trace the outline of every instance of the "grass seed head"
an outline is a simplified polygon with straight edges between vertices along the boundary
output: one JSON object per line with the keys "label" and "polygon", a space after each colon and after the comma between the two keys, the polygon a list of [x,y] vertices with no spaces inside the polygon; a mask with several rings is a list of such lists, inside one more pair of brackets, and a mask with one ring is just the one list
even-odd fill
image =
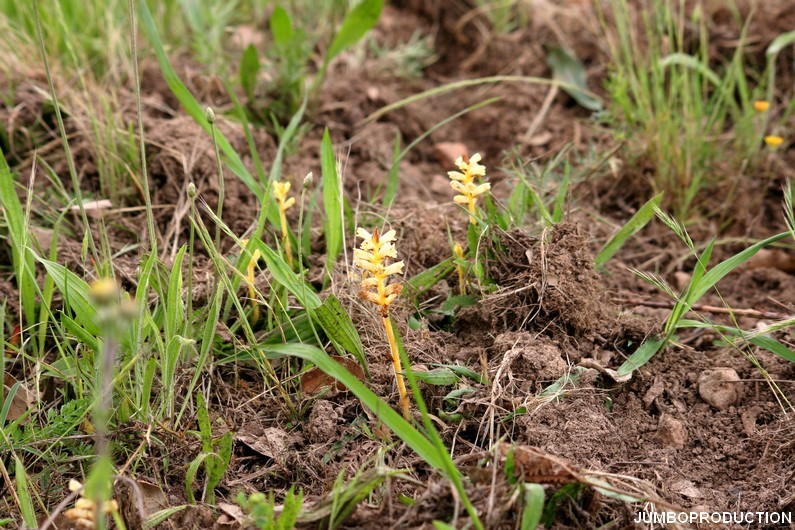
{"label": "grass seed head", "polygon": [[447,173],[451,181],[451,188],[460,194],[454,196],[454,202],[458,204],[466,205],[470,213],[470,221],[473,225],[478,223],[475,217],[477,197],[491,190],[491,185],[487,182],[479,184],[475,182],[475,177],[484,178],[486,174],[486,167],[478,163],[481,159],[480,153],[476,153],[469,158],[458,157],[455,162],[460,171],[451,171]]}

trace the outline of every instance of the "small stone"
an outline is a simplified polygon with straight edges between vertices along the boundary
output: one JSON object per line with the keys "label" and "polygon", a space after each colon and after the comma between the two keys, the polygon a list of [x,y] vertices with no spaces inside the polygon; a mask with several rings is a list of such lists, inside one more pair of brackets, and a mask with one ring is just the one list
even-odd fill
{"label": "small stone", "polygon": [[669,447],[680,449],[684,447],[687,437],[685,428],[682,422],[670,416],[662,415],[659,421],[657,434],[663,447]]}
{"label": "small stone", "polygon": [[742,384],[736,370],[729,368],[723,367],[707,370],[701,373],[698,380],[698,384],[699,394],[703,400],[719,410],[723,411],[727,409],[738,402],[742,396],[743,390]]}
{"label": "small stone", "polygon": [[441,165],[447,170],[456,170],[455,161],[458,157],[464,157],[468,156],[468,151],[465,145],[461,143],[447,142],[440,142],[433,145],[434,154]]}

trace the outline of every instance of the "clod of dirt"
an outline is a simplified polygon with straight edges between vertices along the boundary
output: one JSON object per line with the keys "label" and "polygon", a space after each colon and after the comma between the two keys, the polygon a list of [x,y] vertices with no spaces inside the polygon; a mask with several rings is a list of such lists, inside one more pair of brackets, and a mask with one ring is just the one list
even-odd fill
{"label": "clod of dirt", "polygon": [[264,427],[258,422],[253,421],[244,425],[236,434],[235,440],[243,443],[254,451],[266,457],[276,460],[284,460],[294,445],[300,441],[300,437],[293,433],[289,433],[281,428],[275,427]]}
{"label": "clod of dirt", "polygon": [[467,156],[468,152],[467,148],[464,144],[456,142],[440,142],[433,145],[433,152],[442,167],[451,170],[455,168],[455,160],[459,157]]}
{"label": "clod of dirt", "polygon": [[337,429],[340,418],[333,405],[330,401],[324,400],[319,400],[314,405],[309,417],[309,421],[306,425],[306,433],[309,440],[313,443],[324,443],[336,439],[338,434]]}
{"label": "clod of dirt", "polygon": [[742,396],[743,390],[738,374],[734,369],[725,367],[703,371],[699,377],[698,382],[698,388],[700,397],[708,403],[722,412],[738,402]]}
{"label": "clod of dirt", "polygon": [[567,363],[561,358],[561,352],[557,345],[549,339],[536,336],[528,332],[506,332],[497,336],[491,351],[491,355],[498,367],[495,372],[499,371],[501,366],[508,365],[511,377],[518,381],[521,391],[533,391],[532,386],[537,382],[547,382],[554,381],[565,373],[568,367]]}
{"label": "clod of dirt", "polygon": [[681,449],[683,448],[687,438],[684,424],[680,421],[668,415],[663,415],[659,421],[657,434],[663,447],[668,447]]}

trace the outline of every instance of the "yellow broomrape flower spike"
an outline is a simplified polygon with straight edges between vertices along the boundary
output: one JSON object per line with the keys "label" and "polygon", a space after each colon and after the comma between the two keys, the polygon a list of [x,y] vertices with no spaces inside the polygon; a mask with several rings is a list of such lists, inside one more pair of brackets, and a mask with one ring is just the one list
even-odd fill
{"label": "yellow broomrape flower spike", "polygon": [[291,187],[291,181],[281,182],[278,181],[273,183],[273,194],[278,203],[283,243],[288,263],[291,268],[293,267],[293,261],[291,245],[288,235],[288,227],[286,217],[286,211],[296,203],[295,197],[288,197],[288,193]]}
{"label": "yellow broomrape flower spike", "polygon": [[[64,511],[64,516],[73,523],[76,528],[83,530],[91,530],[97,527],[97,505],[95,501],[85,497],[81,496],[75,501],[74,508]],[[106,515],[119,511],[119,506],[117,500],[109,500],[104,503],[102,507],[102,513]],[[82,488],[81,483],[73,479],[69,481],[69,491],[76,492]]]}
{"label": "yellow broomrape flower spike", "polygon": [[769,109],[770,104],[769,102],[762,100],[758,100],[753,102],[754,109],[758,112],[764,112]]}
{"label": "yellow broomrape flower spike", "polygon": [[475,184],[475,177],[485,178],[486,171],[485,166],[478,164],[482,157],[478,152],[468,159],[462,157],[458,157],[455,162],[460,171],[451,171],[447,173],[451,181],[451,188],[458,193],[453,199],[456,204],[466,205],[470,213],[470,223],[477,224],[475,216],[476,212],[476,204],[478,196],[488,192],[491,188],[490,183]]}
{"label": "yellow broomrape flower spike", "polygon": [[[256,299],[256,290],[254,286],[254,273],[256,265],[261,256],[260,250],[254,250],[247,266],[246,275],[248,286],[250,302],[252,306],[251,324],[253,325],[258,321],[259,313],[259,308]],[[249,241],[247,238],[240,241],[242,242],[244,248],[248,249]]]}
{"label": "yellow broomrape flower spike", "polygon": [[764,141],[768,146],[772,148],[776,148],[780,146],[783,142],[784,138],[780,136],[770,135],[764,137]]}
{"label": "yellow broomrape flower spike", "polygon": [[383,324],[388,338],[390,349],[390,355],[396,379],[403,415],[407,420],[410,416],[410,405],[406,388],[402,375],[402,369],[396,341],[389,314],[389,307],[401,293],[404,284],[399,282],[388,284],[390,276],[402,275],[404,265],[404,261],[388,262],[398,257],[395,245],[396,232],[392,229],[381,235],[376,227],[372,233],[360,227],[355,234],[362,239],[360,248],[354,249],[354,265],[363,270],[363,276],[360,286],[360,297],[378,306],[381,314]]}

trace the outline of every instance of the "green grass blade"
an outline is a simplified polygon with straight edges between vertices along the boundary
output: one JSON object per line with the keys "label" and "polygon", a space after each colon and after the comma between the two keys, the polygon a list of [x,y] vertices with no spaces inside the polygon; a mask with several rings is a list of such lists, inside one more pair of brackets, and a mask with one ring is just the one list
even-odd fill
{"label": "green grass blade", "polygon": [[166,317],[165,334],[167,338],[172,337],[177,334],[182,332],[185,310],[182,299],[183,276],[182,271],[182,264],[185,253],[187,249],[187,245],[183,245],[179,250],[174,260],[169,279],[167,295],[165,300],[166,310]]}
{"label": "green grass blade", "polygon": [[660,67],[665,68],[672,66],[679,66],[693,70],[697,72],[711,83],[717,87],[721,86],[723,82],[720,77],[703,62],[694,56],[683,53],[674,53],[665,57],[660,60]]}
{"label": "green grass blade", "polygon": [[640,346],[619,368],[616,373],[616,377],[619,378],[626,376],[647,363],[668,341],[664,339],[646,339]]}
{"label": "green grass blade", "polygon": [[540,522],[543,513],[545,496],[544,489],[540,484],[532,484],[526,483],[521,486],[523,495],[524,507],[522,511],[521,526],[521,530],[535,530]]}
{"label": "green grass blade", "polygon": [[38,261],[44,266],[47,272],[53,279],[57,288],[63,297],[65,305],[74,311],[76,322],[92,335],[99,335],[99,330],[95,322],[95,316],[96,312],[88,284],[65,267],[61,265],[42,258],[37,257]]}
{"label": "green grass blade", "polygon": [[336,161],[329,132],[327,127],[324,132],[321,147],[321,167],[324,205],[326,216],[325,230],[326,240],[326,267],[330,276],[337,258],[342,250],[344,239],[344,231],[343,200],[340,179],[338,174]]}
{"label": "green grass blade", "polygon": [[629,220],[604,246],[594,259],[594,266],[601,267],[614,256],[617,251],[624,245],[627,240],[643,228],[655,215],[655,207],[659,205],[663,196],[662,192],[645,203]]}
{"label": "green grass blade", "polygon": [[783,232],[755,244],[735,255],[725,260],[717,265],[705,274],[697,289],[693,293],[689,303],[696,303],[703,295],[723,278],[757,253],[758,251],[767,246],[783,239],[789,237],[789,232]]}
{"label": "green grass blade", "polygon": [[35,310],[35,279],[33,275],[34,267],[34,260],[32,252],[27,248],[28,230],[25,221],[24,211],[15,190],[13,176],[0,148],[0,207],[6,220],[11,241],[11,250],[13,266],[20,295],[26,324],[31,327],[36,323]]}
{"label": "green grass blade", "polygon": [[439,470],[443,470],[445,465],[436,447],[424,436],[354,376],[322,350],[314,346],[298,344],[284,344],[280,345],[266,346],[269,351],[280,355],[297,357],[313,363],[325,373],[343,383],[362,403],[366,407],[374,413],[403,441],[432,467]]}
{"label": "green grass blade", "polygon": [[331,294],[315,311],[315,315],[318,322],[329,337],[343,348],[354,356],[365,371],[365,373],[369,375],[367,362],[360,336],[357,331],[349,315],[344,309],[335,295]]}
{"label": "green grass blade", "polygon": [[383,0],[364,0],[348,12],[337,34],[331,44],[326,55],[325,63],[327,64],[340,53],[346,49],[352,46],[362,39],[367,32],[375,26],[380,18],[383,7]]}
{"label": "green grass blade", "polygon": [[38,528],[38,523],[36,518],[35,511],[28,483],[28,478],[23,463],[19,458],[15,456],[15,480],[17,487],[17,495],[19,499],[20,509],[25,526],[29,528]]}

